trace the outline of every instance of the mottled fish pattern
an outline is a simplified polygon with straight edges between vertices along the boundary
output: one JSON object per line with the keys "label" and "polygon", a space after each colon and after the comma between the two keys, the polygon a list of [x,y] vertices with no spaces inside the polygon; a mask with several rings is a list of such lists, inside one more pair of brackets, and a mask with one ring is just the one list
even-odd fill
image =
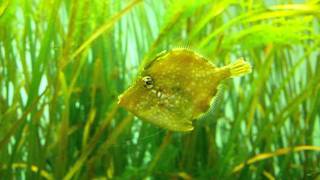
{"label": "mottled fish pattern", "polygon": [[177,48],[167,51],[161,52],[147,65],[133,84],[123,94],[119,96],[119,105],[125,108],[143,120],[173,131],[189,131],[193,129],[192,122],[208,110],[212,102],[213,97],[216,95],[218,86],[221,81],[228,78],[245,74],[251,72],[251,65],[241,59],[232,64],[220,68],[209,62],[206,58],[195,52],[189,49],[183,48]]}

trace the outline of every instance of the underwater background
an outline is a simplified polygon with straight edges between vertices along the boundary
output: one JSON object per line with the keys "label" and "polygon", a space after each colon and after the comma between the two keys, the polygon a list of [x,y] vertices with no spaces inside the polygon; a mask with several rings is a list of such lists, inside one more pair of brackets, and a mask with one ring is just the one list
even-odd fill
{"label": "underwater background", "polygon": [[[320,179],[320,0],[283,0],[240,1],[230,0],[37,0],[0,0],[0,179],[167,179]],[[223,85],[223,95],[212,113],[204,120],[194,121],[194,130],[188,133],[172,132],[155,126],[141,120],[117,105],[118,96],[134,82],[143,63],[153,58],[158,52],[177,47],[187,47],[205,56],[219,67],[242,57],[252,64],[252,73],[240,78],[227,80]]]}

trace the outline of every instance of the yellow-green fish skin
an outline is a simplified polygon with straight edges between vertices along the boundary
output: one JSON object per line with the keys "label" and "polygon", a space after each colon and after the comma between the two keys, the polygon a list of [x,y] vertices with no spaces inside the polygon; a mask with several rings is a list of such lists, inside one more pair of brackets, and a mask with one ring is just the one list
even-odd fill
{"label": "yellow-green fish skin", "polygon": [[[212,64],[207,59],[191,50],[183,48],[173,49],[160,55],[147,66],[132,86],[121,95],[119,99],[119,104],[137,116],[144,120],[152,123],[164,128],[175,131],[189,131],[193,129],[192,122],[209,109],[211,101],[216,94],[219,83],[223,80],[232,76],[232,68],[238,66],[227,66],[219,68]],[[150,77],[152,80],[152,85],[146,87],[144,77]],[[237,73],[241,74],[242,70],[241,68]]]}

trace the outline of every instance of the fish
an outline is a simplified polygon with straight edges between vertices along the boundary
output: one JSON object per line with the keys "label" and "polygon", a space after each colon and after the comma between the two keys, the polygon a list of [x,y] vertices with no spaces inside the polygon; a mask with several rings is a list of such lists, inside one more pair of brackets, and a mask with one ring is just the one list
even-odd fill
{"label": "fish", "polygon": [[209,110],[213,100],[217,94],[219,85],[223,80],[244,75],[250,73],[252,70],[250,63],[241,58],[226,66],[218,67],[212,63],[206,58],[200,54],[188,48],[174,48],[172,49],[163,51],[155,56],[142,70],[132,85],[119,96],[118,105],[124,108],[142,120],[172,131],[178,131],[185,132],[194,130],[193,121],[198,119]]}

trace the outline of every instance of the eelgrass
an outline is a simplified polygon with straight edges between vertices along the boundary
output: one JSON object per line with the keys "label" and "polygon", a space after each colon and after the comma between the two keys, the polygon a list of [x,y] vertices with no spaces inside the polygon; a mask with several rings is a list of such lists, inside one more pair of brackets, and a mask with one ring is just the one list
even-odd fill
{"label": "eelgrass", "polygon": [[[185,179],[217,179],[229,177],[236,179],[287,179],[296,178],[315,179],[320,177],[320,84],[320,35],[319,30],[320,5],[318,0],[301,3],[289,1],[217,1],[176,1],[134,0],[130,1],[66,0],[36,1],[16,0],[2,0],[0,6],[0,179],[91,179],[96,178],[109,179],[116,178],[139,179],[147,177],[158,179],[178,178]],[[159,51],[178,46],[188,46],[205,55],[217,65],[230,63],[241,56],[253,64],[253,72],[245,77],[225,82],[222,99],[207,119],[197,122],[194,132],[188,133],[172,133],[141,121],[117,106],[117,96],[131,84],[140,69]]]}

